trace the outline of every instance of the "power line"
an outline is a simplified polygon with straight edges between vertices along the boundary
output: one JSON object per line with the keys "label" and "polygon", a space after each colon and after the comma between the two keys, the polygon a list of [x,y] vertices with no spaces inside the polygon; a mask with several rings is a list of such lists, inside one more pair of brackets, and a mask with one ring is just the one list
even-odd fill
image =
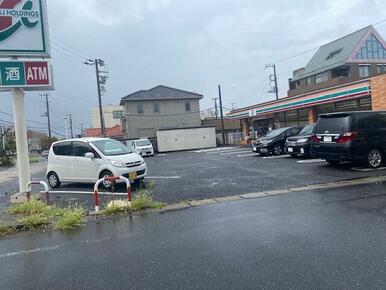
{"label": "power line", "polygon": [[54,35],[50,34],[51,38],[55,39],[55,40],[60,42],[77,51],[83,55],[83,59],[85,56],[87,59],[88,55],[88,54],[77,48],[73,46],[67,42],[63,40],[62,40]]}

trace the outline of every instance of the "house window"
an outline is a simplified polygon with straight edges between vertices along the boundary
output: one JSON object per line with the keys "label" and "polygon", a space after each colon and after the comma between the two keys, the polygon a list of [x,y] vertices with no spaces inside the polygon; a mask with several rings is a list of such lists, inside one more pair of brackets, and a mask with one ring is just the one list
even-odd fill
{"label": "house window", "polygon": [[154,103],[154,113],[160,113],[160,106],[157,102],[155,105]]}
{"label": "house window", "polygon": [[123,116],[123,111],[113,111],[113,119],[121,119]]}
{"label": "house window", "polygon": [[144,112],[143,105],[141,104],[137,104],[137,113],[139,114],[143,114]]}
{"label": "house window", "polygon": [[382,64],[378,64],[377,67],[377,72],[378,74],[383,73],[383,65]]}
{"label": "house window", "polygon": [[306,80],[306,85],[308,86],[312,85],[312,78],[311,77],[307,77]]}
{"label": "house window", "polygon": [[360,65],[359,68],[359,77],[369,77],[370,75],[370,65]]}
{"label": "house window", "polygon": [[190,112],[191,110],[191,106],[190,102],[186,102],[185,105],[185,112]]}
{"label": "house window", "polygon": [[328,80],[328,74],[326,71],[325,73],[317,74],[315,77],[315,82],[316,84],[324,82]]}

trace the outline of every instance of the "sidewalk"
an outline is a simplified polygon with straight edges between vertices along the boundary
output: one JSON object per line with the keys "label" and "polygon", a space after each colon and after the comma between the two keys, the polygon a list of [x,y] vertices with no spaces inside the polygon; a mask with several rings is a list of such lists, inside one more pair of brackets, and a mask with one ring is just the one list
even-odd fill
{"label": "sidewalk", "polygon": [[[0,169],[0,185],[7,183],[11,180],[18,178],[18,172],[16,166],[9,168]],[[46,170],[47,162],[48,161],[38,161],[40,162],[31,164],[31,175],[35,175],[40,173]]]}

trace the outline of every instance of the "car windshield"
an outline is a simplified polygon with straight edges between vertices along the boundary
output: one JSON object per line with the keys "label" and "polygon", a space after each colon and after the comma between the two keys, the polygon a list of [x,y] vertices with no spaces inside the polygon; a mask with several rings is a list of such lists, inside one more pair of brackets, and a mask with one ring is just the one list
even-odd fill
{"label": "car windshield", "polygon": [[280,128],[282,129],[277,129],[269,133],[265,136],[263,137],[270,138],[276,137],[278,136],[287,130],[289,128]]}
{"label": "car windshield", "polygon": [[105,156],[123,155],[132,153],[128,148],[119,142],[115,140],[104,139],[104,140],[93,141],[92,144],[96,146]]}
{"label": "car windshield", "polygon": [[312,134],[313,130],[315,126],[316,125],[307,125],[309,126],[304,127],[300,133],[298,134],[301,136],[305,135],[309,135]]}
{"label": "car windshield", "polygon": [[151,144],[149,140],[137,140],[139,141],[135,141],[137,147],[140,147],[152,145]]}

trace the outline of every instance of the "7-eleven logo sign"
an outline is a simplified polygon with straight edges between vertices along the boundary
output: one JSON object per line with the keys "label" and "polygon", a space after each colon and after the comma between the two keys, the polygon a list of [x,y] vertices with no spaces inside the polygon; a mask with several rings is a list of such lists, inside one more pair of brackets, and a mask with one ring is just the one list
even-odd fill
{"label": "7-eleven logo sign", "polygon": [[40,15],[39,10],[34,10],[34,1],[28,0],[0,0],[0,42],[6,40],[12,36],[16,33],[23,27],[30,29],[35,27],[39,23]]}

